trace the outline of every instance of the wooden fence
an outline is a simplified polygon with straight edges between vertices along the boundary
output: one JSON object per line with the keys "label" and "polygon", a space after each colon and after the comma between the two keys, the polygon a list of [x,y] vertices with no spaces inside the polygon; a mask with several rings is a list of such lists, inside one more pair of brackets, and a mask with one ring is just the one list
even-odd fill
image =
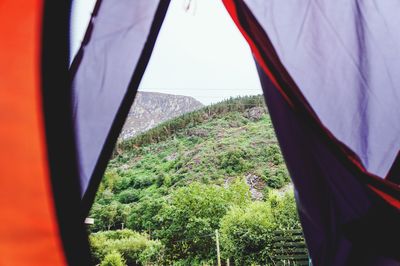
{"label": "wooden fence", "polygon": [[273,253],[271,257],[274,262],[274,265],[289,265],[287,266],[296,265],[311,265],[307,248],[302,231],[303,230],[286,230],[282,231],[278,231],[274,232],[274,238],[272,247]]}

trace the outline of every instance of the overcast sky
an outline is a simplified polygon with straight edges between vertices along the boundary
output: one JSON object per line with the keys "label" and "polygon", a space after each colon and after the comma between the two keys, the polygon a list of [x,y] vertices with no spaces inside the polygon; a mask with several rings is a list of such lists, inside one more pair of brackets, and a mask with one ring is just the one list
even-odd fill
{"label": "overcast sky", "polygon": [[[188,0],[172,0],[167,15],[160,32],[152,55],[144,76],[140,85],[140,91],[151,91],[192,96],[205,104],[219,101],[232,96],[261,94],[261,88],[255,66],[247,44],[227,13],[221,1],[215,0],[192,0],[190,9],[186,11],[184,7]],[[72,33],[72,41],[71,46],[73,53],[77,50],[88,22],[95,0],[75,0],[73,8]]]}

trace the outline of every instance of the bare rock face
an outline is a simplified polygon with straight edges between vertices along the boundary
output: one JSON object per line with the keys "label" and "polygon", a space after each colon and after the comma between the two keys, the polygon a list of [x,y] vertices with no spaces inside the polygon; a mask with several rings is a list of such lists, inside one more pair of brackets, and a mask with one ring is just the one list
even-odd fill
{"label": "bare rock face", "polygon": [[189,136],[191,136],[206,137],[210,134],[209,133],[206,129],[192,129],[194,130],[190,130],[187,132]]}
{"label": "bare rock face", "polygon": [[185,113],[193,111],[203,107],[203,104],[191,97],[151,92],[138,92],[133,105],[132,106],[120,136],[120,138],[125,139],[132,137],[140,133],[150,129],[165,121],[181,115]]}
{"label": "bare rock face", "polygon": [[265,107],[254,107],[252,108],[247,110],[245,114],[246,117],[253,121],[257,121],[261,119],[262,117],[266,112],[266,111]]}
{"label": "bare rock face", "polygon": [[265,187],[266,185],[264,181],[263,181],[261,177],[251,174],[247,174],[245,178],[246,182],[250,189],[251,197],[254,200],[261,200],[263,199],[263,195],[262,191]]}

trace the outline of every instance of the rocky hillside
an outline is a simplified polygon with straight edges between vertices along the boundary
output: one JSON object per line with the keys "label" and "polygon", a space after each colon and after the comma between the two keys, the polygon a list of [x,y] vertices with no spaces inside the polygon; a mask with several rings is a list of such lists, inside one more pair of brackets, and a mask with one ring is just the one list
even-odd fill
{"label": "rocky hillside", "polygon": [[192,97],[151,92],[138,92],[133,105],[130,111],[126,122],[120,136],[123,139],[127,139],[152,128],[162,122],[173,118],[188,112],[196,110],[202,107],[204,105]]}
{"label": "rocky hillside", "polygon": [[286,256],[286,265],[300,265],[291,258],[302,256],[308,266],[307,250],[301,236],[296,236],[302,243],[293,250],[274,247],[275,231],[288,230],[289,235],[294,230],[300,230],[290,179],[267,111],[262,96],[252,96],[232,99],[194,111],[164,122],[153,128],[127,140],[120,140],[100,186],[90,216],[96,221],[90,228],[92,250],[95,264],[105,261],[107,256],[117,256],[110,252],[117,250],[128,265],[216,265],[215,230],[219,230],[222,259],[231,259],[232,265],[283,265],[282,254]]}

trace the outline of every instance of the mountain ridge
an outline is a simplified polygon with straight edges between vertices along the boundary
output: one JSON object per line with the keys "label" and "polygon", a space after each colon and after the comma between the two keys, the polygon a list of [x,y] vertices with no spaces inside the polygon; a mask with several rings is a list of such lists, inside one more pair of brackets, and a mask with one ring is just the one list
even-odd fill
{"label": "mountain ridge", "polygon": [[120,139],[127,139],[135,136],[140,133],[148,130],[156,126],[160,123],[176,117],[188,112],[196,110],[204,106],[201,102],[190,96],[168,94],[155,92],[147,92],[139,91],[136,95],[135,100],[130,110],[121,133],[120,135]]}

